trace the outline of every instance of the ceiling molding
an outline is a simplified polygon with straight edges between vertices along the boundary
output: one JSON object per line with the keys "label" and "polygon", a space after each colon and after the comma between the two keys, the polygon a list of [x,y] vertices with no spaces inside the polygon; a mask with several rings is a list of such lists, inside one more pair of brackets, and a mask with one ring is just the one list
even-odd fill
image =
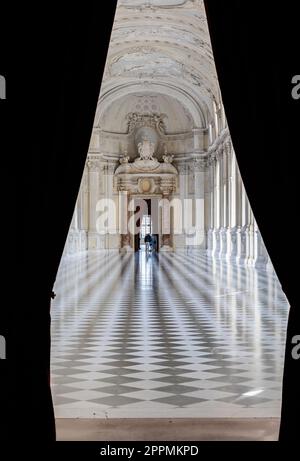
{"label": "ceiling molding", "polygon": [[[185,152],[192,148],[193,127],[201,129],[206,133],[208,126],[213,126],[216,115],[215,110],[220,104],[220,93],[203,0],[119,0],[99,99],[94,124],[96,130],[101,130],[114,137],[127,136],[126,115],[131,112],[137,113],[166,115],[166,128],[165,135],[174,138],[178,136],[177,150]],[[138,104],[143,99],[149,99],[150,103]],[[203,133],[202,140],[207,135]]]}

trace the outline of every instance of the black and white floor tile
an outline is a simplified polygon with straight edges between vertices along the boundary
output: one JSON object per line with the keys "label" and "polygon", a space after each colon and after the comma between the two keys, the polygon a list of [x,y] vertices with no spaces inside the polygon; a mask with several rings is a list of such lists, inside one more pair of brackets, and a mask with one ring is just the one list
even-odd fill
{"label": "black and white floor tile", "polygon": [[56,417],[73,418],[198,417],[276,417],[280,415],[282,374],[286,326],[289,306],[274,273],[230,265],[210,259],[199,251],[184,253],[168,253],[149,256],[144,253],[123,255],[113,252],[95,252],[65,258],[60,267],[55,288],[57,295],[52,306],[52,386]]}

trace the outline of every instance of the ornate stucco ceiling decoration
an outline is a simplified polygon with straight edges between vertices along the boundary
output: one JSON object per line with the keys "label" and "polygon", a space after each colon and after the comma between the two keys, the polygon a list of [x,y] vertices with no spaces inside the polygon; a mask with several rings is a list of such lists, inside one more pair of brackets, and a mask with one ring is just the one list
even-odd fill
{"label": "ornate stucco ceiling decoration", "polygon": [[119,4],[128,8],[147,7],[171,8],[175,7],[179,7],[184,5],[188,3],[194,3],[195,0],[119,0]]}
{"label": "ornate stucco ceiling decoration", "polygon": [[177,133],[190,131],[193,127],[193,119],[189,112],[184,111],[184,106],[173,97],[155,92],[150,92],[132,93],[129,98],[125,88],[125,94],[120,98],[116,98],[113,103],[110,102],[101,119],[101,125],[105,131],[116,132],[124,135],[128,133],[128,118],[129,114],[142,114],[149,117],[158,114],[162,114],[164,122],[164,133]]}
{"label": "ornate stucco ceiling decoration", "polygon": [[[119,0],[96,117],[95,126],[104,131],[122,134],[126,133],[126,114],[133,112],[148,114],[161,113],[165,114],[166,135],[175,135],[190,132],[195,128],[207,129],[214,117],[214,104],[219,102],[219,88],[211,46],[203,0]],[[142,98],[148,98],[149,103],[141,103]]]}

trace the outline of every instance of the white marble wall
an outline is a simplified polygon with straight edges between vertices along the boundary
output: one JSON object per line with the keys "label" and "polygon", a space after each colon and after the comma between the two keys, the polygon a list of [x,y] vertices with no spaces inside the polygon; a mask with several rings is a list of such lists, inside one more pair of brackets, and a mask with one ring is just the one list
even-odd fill
{"label": "white marble wall", "polygon": [[86,163],[82,181],[76,204],[72,221],[65,248],[65,253],[68,254],[89,250],[103,250],[107,249],[114,250],[118,250],[120,245],[120,237],[117,232],[111,229],[111,233],[107,235],[100,235],[97,230],[97,219],[100,215],[97,211],[97,204],[99,200],[106,198],[111,198],[116,201],[116,206],[118,208],[117,197],[113,190],[114,173],[116,162],[103,162],[99,156],[91,155]]}
{"label": "white marble wall", "polygon": [[227,133],[224,138],[220,138],[209,151],[207,178],[206,202],[207,206],[206,218],[207,222],[207,248],[208,254],[216,258],[224,259],[234,263],[256,266],[271,267],[271,262],[254,218],[241,177],[230,137]]}
{"label": "white marble wall", "polygon": [[176,166],[179,172],[177,193],[173,197],[180,200],[182,207],[182,222],[183,224],[182,233],[173,236],[174,249],[179,250],[187,248],[193,248],[205,250],[206,248],[205,213],[206,209],[205,198],[206,166],[205,161],[196,158],[182,162],[178,162]]}
{"label": "white marble wall", "polygon": [[[252,212],[240,174],[228,130],[226,128],[221,131],[207,151],[199,149],[198,131],[194,129],[194,155],[188,155],[185,159],[176,158],[174,164],[178,171],[178,181],[176,191],[168,198],[173,199],[180,199],[183,206],[183,232],[172,236],[173,250],[183,250],[187,248],[194,248],[204,250],[211,256],[229,261],[233,263],[257,266],[271,267],[270,261]],[[114,160],[104,160],[103,156],[90,153],[86,165],[65,250],[69,254],[88,250],[119,250],[121,246],[121,236],[118,230],[118,211],[115,226],[108,235],[100,235],[97,231],[97,202],[101,199],[108,198],[114,200],[117,211],[119,204],[118,192],[114,186],[114,173],[118,163]],[[194,215],[193,220],[187,219],[184,209],[190,209],[185,206],[186,199],[192,203],[190,210],[187,214]],[[192,235],[189,230],[196,225],[196,232]],[[218,129],[222,126],[219,121]],[[195,215],[196,203],[198,208]]]}

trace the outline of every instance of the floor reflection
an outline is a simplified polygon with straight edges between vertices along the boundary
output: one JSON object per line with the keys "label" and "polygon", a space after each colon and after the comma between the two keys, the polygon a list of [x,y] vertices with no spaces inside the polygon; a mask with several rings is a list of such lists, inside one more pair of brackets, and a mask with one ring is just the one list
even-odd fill
{"label": "floor reflection", "polygon": [[194,251],[187,253],[133,254],[122,255],[112,252],[97,252],[66,258],[61,265],[55,289],[57,294],[52,307],[52,385],[56,417],[275,417],[280,415],[281,385],[288,304],[274,273],[230,265],[206,257],[203,253]]}

